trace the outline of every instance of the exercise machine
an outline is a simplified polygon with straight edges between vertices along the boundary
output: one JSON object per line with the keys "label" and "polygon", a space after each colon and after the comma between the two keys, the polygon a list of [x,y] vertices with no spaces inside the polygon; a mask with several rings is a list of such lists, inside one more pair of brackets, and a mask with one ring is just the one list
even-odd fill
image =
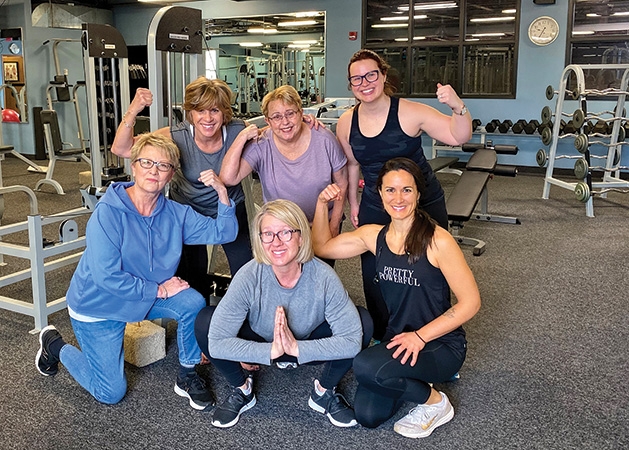
{"label": "exercise machine", "polygon": [[[78,145],[68,142],[64,142],[64,148],[70,150],[81,149],[85,154],[85,159],[89,164],[89,154],[88,141],[85,137],[78,93],[80,89],[85,89],[85,81],[76,81],[74,85],[70,84],[68,80],[68,71],[61,68],[58,51],[58,46],[63,43],[76,43],[80,44],[80,39],[69,39],[55,38],[44,41],[43,46],[52,42],[52,49],[55,72],[54,78],[48,84],[46,91],[47,104],[48,110],[55,110],[54,105],[60,103],[72,103],[76,120],[78,141]],[[52,92],[55,92],[55,97],[53,98]]]}

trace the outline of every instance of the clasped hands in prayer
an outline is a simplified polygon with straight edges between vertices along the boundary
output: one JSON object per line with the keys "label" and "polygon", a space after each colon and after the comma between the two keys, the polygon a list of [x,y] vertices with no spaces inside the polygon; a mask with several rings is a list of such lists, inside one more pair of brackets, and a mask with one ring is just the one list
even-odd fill
{"label": "clasped hands in prayer", "polygon": [[299,354],[299,350],[298,343],[288,325],[284,308],[279,305],[276,309],[274,331],[274,337],[271,349],[271,360],[274,360],[285,354],[298,358]]}

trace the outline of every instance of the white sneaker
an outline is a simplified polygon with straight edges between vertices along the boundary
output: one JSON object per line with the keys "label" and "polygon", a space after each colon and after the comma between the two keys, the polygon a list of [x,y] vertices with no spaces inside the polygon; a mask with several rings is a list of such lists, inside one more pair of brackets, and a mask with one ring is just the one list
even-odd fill
{"label": "white sneaker", "polygon": [[425,404],[416,406],[406,416],[399,420],[394,425],[394,431],[406,437],[413,438],[421,438],[429,436],[436,428],[450,421],[454,415],[454,410],[448,398],[443,392],[439,392],[443,398],[439,403],[430,405]]}

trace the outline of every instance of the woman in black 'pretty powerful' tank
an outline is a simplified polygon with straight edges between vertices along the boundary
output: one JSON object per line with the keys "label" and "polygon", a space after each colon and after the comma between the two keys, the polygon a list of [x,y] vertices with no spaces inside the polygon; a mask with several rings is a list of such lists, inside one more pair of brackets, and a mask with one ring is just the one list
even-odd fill
{"label": "woman in black 'pretty powerful' tank", "polygon": [[[368,251],[377,258],[378,285],[389,313],[384,342],[361,351],[354,359],[354,372],[359,384],[356,393],[354,408],[358,422],[367,427],[377,427],[394,415],[405,401],[418,403],[406,416],[395,423],[394,430],[404,436],[416,438],[429,436],[434,429],[452,419],[454,411],[445,393],[436,391],[430,384],[449,380],[462,366],[466,353],[466,341],[462,325],[476,314],[480,306],[480,295],[474,278],[457,243],[447,230],[439,226],[418,206],[425,186],[421,171],[416,163],[407,158],[395,158],[385,163],[376,181],[376,188],[391,223],[387,225],[368,224],[333,238],[327,225],[329,201],[342,201],[341,188],[330,184],[319,196],[312,229],[314,250],[317,256],[336,259],[350,258]],[[456,306],[450,304],[450,289],[457,298]]]}
{"label": "woman in black 'pretty powerful' tank", "polygon": [[[350,60],[348,67],[348,81],[358,105],[341,116],[337,125],[337,136],[347,156],[349,180],[348,195],[351,222],[355,227],[365,224],[385,224],[389,221],[375,188],[375,180],[379,171],[387,160],[396,157],[408,157],[419,165],[425,178],[427,191],[419,204],[438,224],[447,230],[448,224],[444,193],[425,157],[421,143],[423,131],[433,138],[448,145],[461,145],[469,140],[472,132],[471,115],[451,86],[438,84],[436,92],[438,100],[452,109],[452,114],[448,116],[425,104],[391,97],[394,90],[387,80],[387,73],[390,67],[379,55],[369,50],[359,50]],[[361,256],[365,301],[374,321],[374,338],[382,339],[388,315],[379,291],[373,282],[375,275],[375,264],[373,256],[368,253]],[[358,200],[358,185],[361,171],[365,182],[360,204]]]}

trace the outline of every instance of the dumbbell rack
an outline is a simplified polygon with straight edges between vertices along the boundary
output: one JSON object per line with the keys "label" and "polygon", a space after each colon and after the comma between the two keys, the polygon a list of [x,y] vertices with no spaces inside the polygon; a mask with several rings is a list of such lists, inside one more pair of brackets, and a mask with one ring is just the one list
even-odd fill
{"label": "dumbbell rack", "polygon": [[[627,121],[623,114],[629,81],[629,65],[621,64],[606,65],[602,64],[592,65],[568,65],[562,73],[557,98],[551,135],[542,136],[543,141],[550,144],[547,160],[548,164],[546,172],[542,198],[548,200],[551,184],[574,191],[576,198],[585,203],[587,217],[594,217],[592,195],[605,197],[608,191],[627,192],[622,189],[629,189],[629,182],[620,179],[620,170],[618,165],[621,160],[622,143],[624,136],[620,139],[621,120]],[[604,120],[613,123],[612,132],[608,135],[594,134],[594,136],[609,139],[609,145],[599,141],[590,143],[588,135],[583,132],[583,123],[590,118],[599,118],[608,111],[598,114],[587,114],[587,95],[601,97],[616,97],[616,103],[612,118]],[[565,137],[574,137],[575,148],[584,155],[576,161],[575,169],[579,182],[568,182],[554,177],[555,160],[567,157],[557,155],[557,145],[560,139]],[[586,90],[584,70],[610,70],[623,71],[619,89]],[[590,145],[601,144],[608,148],[602,181],[592,181]],[[560,136],[560,116],[570,116],[563,111],[565,95],[568,94],[580,103],[580,109],[576,109],[572,115],[577,132]],[[567,90],[568,80],[571,74],[576,78],[576,88],[572,91]],[[548,113],[542,112],[542,121],[549,121]],[[538,164],[540,155],[544,153],[542,148],[538,153]]]}

